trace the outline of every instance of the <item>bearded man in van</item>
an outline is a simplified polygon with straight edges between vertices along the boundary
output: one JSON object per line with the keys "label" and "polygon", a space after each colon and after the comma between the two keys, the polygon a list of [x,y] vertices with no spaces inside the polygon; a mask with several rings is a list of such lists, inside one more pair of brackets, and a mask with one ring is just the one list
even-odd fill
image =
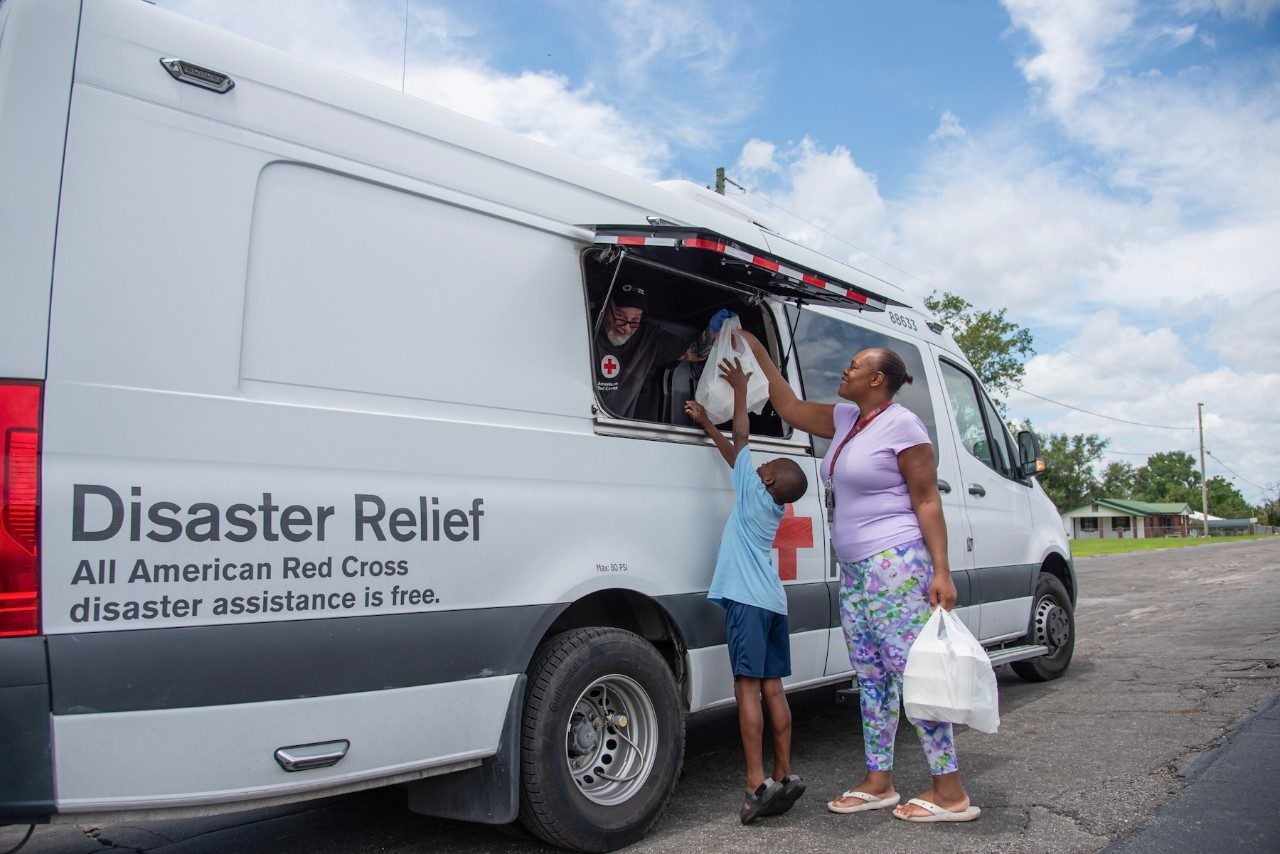
{"label": "bearded man in van", "polygon": [[712,317],[710,326],[692,340],[670,332],[652,323],[642,322],[648,305],[646,291],[638,285],[627,283],[618,287],[607,302],[595,341],[596,369],[595,383],[597,396],[612,415],[628,418],[634,418],[636,405],[645,382],[656,369],[668,367],[682,361],[704,362],[721,325],[733,313],[722,309]]}

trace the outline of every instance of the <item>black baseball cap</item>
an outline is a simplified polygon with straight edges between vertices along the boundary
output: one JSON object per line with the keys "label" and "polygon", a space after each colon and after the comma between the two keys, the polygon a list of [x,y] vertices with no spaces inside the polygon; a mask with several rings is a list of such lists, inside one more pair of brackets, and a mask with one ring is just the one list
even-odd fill
{"label": "black baseball cap", "polygon": [[631,284],[624,284],[614,290],[611,298],[613,303],[620,308],[629,307],[647,310],[647,298],[646,293],[641,287]]}

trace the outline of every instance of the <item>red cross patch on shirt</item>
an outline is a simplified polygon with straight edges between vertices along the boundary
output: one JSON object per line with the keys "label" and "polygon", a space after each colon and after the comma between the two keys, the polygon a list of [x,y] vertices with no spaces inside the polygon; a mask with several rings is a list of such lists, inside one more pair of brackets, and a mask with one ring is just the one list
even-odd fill
{"label": "red cross patch on shirt", "polygon": [[610,379],[614,378],[621,371],[621,365],[613,355],[607,355],[600,361],[600,370],[603,376]]}

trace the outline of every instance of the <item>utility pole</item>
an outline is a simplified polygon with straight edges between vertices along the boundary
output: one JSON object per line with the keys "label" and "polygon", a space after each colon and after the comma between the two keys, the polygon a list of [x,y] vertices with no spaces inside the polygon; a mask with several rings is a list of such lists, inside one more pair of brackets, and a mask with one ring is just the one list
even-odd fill
{"label": "utility pole", "polygon": [[725,168],[722,166],[716,168],[716,173],[715,192],[721,195],[725,195],[726,187],[726,183]]}
{"label": "utility pole", "polygon": [[1203,533],[1205,537],[1209,537],[1207,484],[1205,468],[1205,455],[1203,435],[1203,421],[1202,417],[1203,403],[1198,403],[1198,421],[1201,481],[1203,525]]}

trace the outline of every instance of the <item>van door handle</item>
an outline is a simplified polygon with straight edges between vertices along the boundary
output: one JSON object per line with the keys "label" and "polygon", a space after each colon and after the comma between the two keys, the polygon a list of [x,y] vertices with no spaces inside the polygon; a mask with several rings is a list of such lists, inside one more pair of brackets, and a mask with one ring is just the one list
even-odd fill
{"label": "van door handle", "polygon": [[952,489],[948,481],[942,479],[938,479],[937,484],[938,488],[941,493],[945,493],[949,494]]}
{"label": "van door handle", "polygon": [[275,751],[275,759],[282,769],[288,772],[295,772],[332,766],[344,758],[350,746],[350,741],[346,739],[333,741],[282,747]]}
{"label": "van door handle", "polygon": [[968,489],[969,494],[980,497],[985,496],[986,490],[979,484],[971,484]]}

